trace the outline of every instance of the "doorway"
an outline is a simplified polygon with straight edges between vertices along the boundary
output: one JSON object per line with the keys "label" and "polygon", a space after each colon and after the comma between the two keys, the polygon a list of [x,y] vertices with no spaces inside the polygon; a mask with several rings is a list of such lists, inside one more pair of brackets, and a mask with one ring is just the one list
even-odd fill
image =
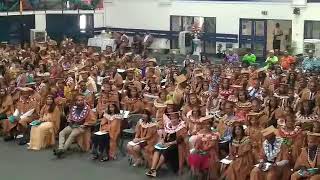
{"label": "doorway", "polygon": [[267,36],[267,20],[255,19],[240,19],[239,47],[242,48],[247,48],[252,49],[254,54],[259,58],[263,58],[266,56]]}
{"label": "doorway", "polygon": [[239,46],[241,48],[249,48],[253,50],[258,59],[262,59],[266,58],[268,50],[274,50],[274,40],[275,38],[274,33],[276,25],[278,24],[282,35],[276,39],[280,40],[279,51],[280,55],[283,51],[288,50],[290,54],[292,50],[291,44],[292,40],[292,22],[289,20],[284,20],[250,19],[240,19]]}

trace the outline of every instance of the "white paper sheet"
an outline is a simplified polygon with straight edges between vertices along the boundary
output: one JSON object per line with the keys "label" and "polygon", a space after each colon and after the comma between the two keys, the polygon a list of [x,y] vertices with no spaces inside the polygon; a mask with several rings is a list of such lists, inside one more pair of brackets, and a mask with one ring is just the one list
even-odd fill
{"label": "white paper sheet", "polygon": [[130,111],[120,110],[120,114],[124,115],[123,116],[123,118],[128,118]]}
{"label": "white paper sheet", "polygon": [[17,117],[18,115],[19,117],[19,110],[17,108],[13,114],[13,116]]}
{"label": "white paper sheet", "polygon": [[98,132],[93,133],[96,135],[104,135],[109,133],[105,132],[98,131]]}
{"label": "white paper sheet", "polygon": [[227,157],[219,161],[222,163],[227,165],[232,163],[230,162],[234,161],[229,159],[228,160],[228,155]]}
{"label": "white paper sheet", "polygon": [[20,116],[20,119],[23,119],[31,116],[35,110],[34,108],[25,113]]}
{"label": "white paper sheet", "polygon": [[130,144],[128,145],[134,146],[138,145],[143,142],[146,142],[144,141],[140,141],[136,143],[132,141],[131,141],[127,143]]}

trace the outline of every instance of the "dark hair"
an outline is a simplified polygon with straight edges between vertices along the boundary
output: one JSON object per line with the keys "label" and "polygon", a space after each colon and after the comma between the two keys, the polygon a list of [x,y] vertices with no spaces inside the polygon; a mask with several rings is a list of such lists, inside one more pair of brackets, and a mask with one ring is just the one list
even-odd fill
{"label": "dark hair", "polygon": [[246,91],[242,90],[240,90],[238,94],[238,100],[239,98],[240,93],[243,93],[245,97],[245,100],[248,100],[248,93]]}
{"label": "dark hair", "polygon": [[48,72],[48,70],[46,64],[40,64],[39,67],[39,69],[42,65],[43,67],[44,72]]}
{"label": "dark hair", "polygon": [[26,63],[24,67],[25,70],[29,69],[28,68],[29,65],[33,71],[34,69],[34,68],[33,64],[29,63]]}
{"label": "dark hair", "polygon": [[263,102],[259,99],[255,97],[253,99],[252,97],[251,103],[255,102],[254,101],[258,103],[260,106],[262,103]]}
{"label": "dark hair", "polygon": [[232,132],[232,138],[234,139],[236,137],[236,133],[235,132],[237,127],[239,127],[241,131],[242,135],[243,138],[245,135],[245,131],[242,125],[237,125],[233,127]]}
{"label": "dark hair", "polygon": [[[128,88],[128,93],[127,94],[129,98],[133,98],[131,93],[132,91],[132,89]],[[137,91],[137,94],[135,98],[138,98],[139,94],[138,93],[138,89],[136,87],[132,87]]]}
{"label": "dark hair", "polygon": [[196,94],[192,93],[190,95],[189,93],[188,100],[189,102],[188,103],[190,104],[190,98],[191,96],[195,96],[195,97],[197,101],[196,103],[199,104],[201,103],[199,99]]}
{"label": "dark hair", "polygon": [[[148,84],[149,88],[148,93],[151,93],[151,86],[154,85],[157,89],[157,85],[154,83],[149,82]],[[158,90],[155,91],[158,92]]]}
{"label": "dark hair", "polygon": [[[174,104],[173,107],[173,112],[175,112],[179,110],[178,106]],[[170,113],[167,111],[167,107],[165,110],[165,114],[166,114]]]}
{"label": "dark hair", "polygon": [[268,106],[270,109],[270,105],[271,99],[274,99],[275,101],[275,108],[277,108],[279,103],[277,99],[278,98],[276,98],[273,96],[269,99]]}
{"label": "dark hair", "polygon": [[[196,109],[195,113],[196,111],[200,117],[201,115],[201,110],[200,106],[195,107]],[[193,108],[192,111],[193,113]]]}
{"label": "dark hair", "polygon": [[54,99],[55,98],[51,95],[50,95],[46,98],[51,98],[53,101],[53,103],[49,106],[48,111],[48,113],[52,113],[55,109],[56,105]]}
{"label": "dark hair", "polygon": [[110,106],[114,106],[115,110],[114,109],[114,114],[119,114],[120,112],[119,108],[114,104],[109,104],[107,108],[107,113],[110,114],[111,114],[110,107]]}
{"label": "dark hair", "polygon": [[[311,115],[313,113],[314,103],[312,101],[308,100],[307,101],[303,101],[301,107],[300,106],[300,111],[301,115],[306,116]],[[307,103],[309,110],[310,111],[305,111],[303,105],[305,103]]]}
{"label": "dark hair", "polygon": [[144,109],[142,114],[148,115],[147,116],[147,122],[151,122],[152,120],[151,116],[151,112],[149,110],[145,109]]}

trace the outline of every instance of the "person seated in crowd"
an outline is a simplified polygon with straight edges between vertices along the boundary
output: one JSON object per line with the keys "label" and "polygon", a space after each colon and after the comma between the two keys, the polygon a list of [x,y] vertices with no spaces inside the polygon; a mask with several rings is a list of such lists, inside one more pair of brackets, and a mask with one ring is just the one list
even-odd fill
{"label": "person seated in crowd", "polygon": [[273,97],[270,97],[269,101],[265,108],[264,107],[264,112],[267,117],[268,118],[263,119],[262,123],[261,121],[260,123],[261,127],[265,128],[271,125],[277,127],[277,119],[279,119],[282,114],[282,111],[279,105],[278,101],[276,97],[272,96]]}
{"label": "person seated in crowd", "polygon": [[120,114],[120,110],[118,108],[115,104],[109,104],[105,110],[103,117],[100,122],[100,126],[99,131],[95,132],[92,136],[92,155],[93,153],[92,159],[94,160],[98,159],[102,162],[107,161],[110,159],[116,159],[117,142],[118,142],[119,137],[120,133],[121,121],[123,119],[123,115]]}
{"label": "person seated in crowd", "polygon": [[299,156],[296,161],[295,165],[294,166],[294,172],[291,176],[291,180],[300,180],[304,179],[311,180],[315,180],[320,179],[320,174],[319,170],[320,162],[319,146],[320,141],[320,134],[318,133],[314,133],[310,132],[307,136],[307,147],[303,147]]}
{"label": "person seated in crowd", "polygon": [[265,62],[266,64],[265,69],[269,69],[273,66],[278,63],[278,57],[276,56],[275,55],[273,50],[271,50],[270,49],[269,54]]}
{"label": "person seated in crowd", "polygon": [[239,57],[238,54],[236,54],[233,50],[229,50],[224,59],[225,62],[229,64],[236,63],[239,61]]}
{"label": "person seated in crowd", "polygon": [[290,160],[288,155],[289,155],[287,147],[283,144],[283,139],[278,137],[276,137],[275,132],[276,132],[276,128],[272,126],[269,126],[269,127],[263,130],[262,129],[262,133],[265,139],[267,139],[263,142],[262,153],[259,162],[256,167],[253,168],[250,174],[250,180],[255,180],[266,179],[270,180],[275,179],[289,179],[290,175],[289,160]]}
{"label": "person seated in crowd", "polygon": [[91,109],[94,107],[94,96],[93,92],[89,90],[87,86],[86,81],[82,80],[80,80],[79,85],[79,93],[85,97],[85,100]]}
{"label": "person seated in crowd", "polygon": [[289,55],[288,51],[284,51],[283,54],[283,55],[280,60],[280,63],[283,70],[289,70],[292,66],[293,65],[294,65],[296,61],[294,57],[290,55]]}
{"label": "person seated in crowd", "polygon": [[225,172],[225,175],[226,179],[231,180],[247,180],[250,175],[251,170],[255,163],[254,158],[254,156],[252,152],[252,145],[250,139],[245,133],[244,127],[243,127],[242,123],[238,123],[236,122],[233,128],[232,137],[232,141],[230,145],[230,149],[229,156],[226,158],[231,161]]}
{"label": "person seated in crowd", "polygon": [[54,97],[52,95],[48,95],[47,98],[46,103],[42,108],[40,112],[39,120],[35,120],[30,124],[32,125],[30,133],[30,140],[28,149],[33,150],[39,150],[51,146],[55,145],[55,138],[57,134],[60,127],[60,122],[61,112],[57,105],[56,105],[54,101]]}
{"label": "person seated in crowd", "polygon": [[141,165],[143,162],[144,158],[150,167],[153,154],[154,149],[154,145],[156,144],[158,139],[157,128],[158,123],[156,122],[152,122],[151,115],[151,114],[148,110],[144,110],[143,113],[143,118],[137,123],[135,131],[135,135],[134,139],[127,144],[127,147],[128,155],[132,157],[133,161],[133,166],[135,167]]}
{"label": "person seated in crowd", "polygon": [[[72,107],[68,116],[68,121],[69,125],[62,130],[59,134],[59,144],[57,149],[54,149],[54,153],[57,157],[61,157],[69,148],[78,138],[86,133],[86,131],[90,130],[90,126],[94,125],[96,121],[96,117],[94,113],[90,108],[90,106],[86,103],[85,98],[83,95],[77,95],[76,100],[76,104]],[[82,148],[86,148],[84,144]]]}
{"label": "person seated in crowd", "polygon": [[315,72],[315,71],[319,72],[319,63],[317,63],[318,60],[317,59],[314,55],[314,52],[311,50],[309,50],[308,55],[309,56],[305,58],[302,63],[302,69],[306,72]]}
{"label": "person seated in crowd", "polygon": [[10,93],[8,93],[7,89],[3,87],[4,88],[0,88],[0,100],[1,104],[0,111],[0,121],[3,120],[7,119],[7,117],[8,117],[14,113],[14,104],[13,99]]}
{"label": "person seated in crowd", "polygon": [[3,122],[3,127],[5,135],[4,140],[7,141],[13,140],[15,136],[20,139],[19,144],[22,145],[26,144],[28,141],[28,134],[29,136],[28,126],[33,120],[38,119],[40,110],[40,105],[36,98],[35,97],[35,93],[33,89],[29,87],[20,87],[22,88],[18,88],[20,92],[20,98],[15,106],[16,108],[15,112],[6,119]]}
{"label": "person seated in crowd", "polygon": [[301,101],[300,107],[297,113],[295,114],[296,118],[296,122],[298,122],[303,127],[307,126],[313,122],[318,119],[318,115],[314,112],[314,103],[312,101],[308,100],[303,100],[305,101]]}
{"label": "person seated in crowd", "polygon": [[248,49],[247,55],[246,53],[242,59],[242,63],[243,63],[248,66],[249,66],[256,62],[256,56],[253,54],[251,48],[249,51]]}
{"label": "person seated in crowd", "polygon": [[130,86],[127,92],[127,96],[124,98],[123,98],[121,103],[124,110],[129,111],[131,115],[132,114],[139,114],[143,111],[144,107],[144,104],[139,93],[138,88],[134,87],[136,86]]}
{"label": "person seated in crowd", "polygon": [[284,144],[287,146],[290,160],[290,164],[294,164],[296,159],[297,159],[301,151],[301,145],[305,145],[305,135],[303,132],[301,127],[295,125],[295,117],[292,109],[286,107],[286,111],[283,117],[283,119],[279,119],[278,122],[279,127],[276,133],[278,137],[280,137],[284,139]]}
{"label": "person seated in crowd", "polygon": [[190,149],[190,153],[188,159],[191,170],[193,175],[201,179],[206,178],[210,179],[219,177],[219,156],[218,158],[219,153],[218,142],[220,137],[218,132],[212,132],[211,127],[211,122],[213,116],[207,116],[199,119],[200,125],[199,131],[194,135],[195,139],[194,145]]}
{"label": "person seated in crowd", "polygon": [[247,118],[248,122],[247,123],[248,127],[245,130],[245,132],[248,137],[250,141],[252,154],[253,154],[254,162],[257,163],[260,158],[260,152],[262,148],[263,138],[263,136],[261,132],[263,129],[260,125],[261,119],[263,116],[263,112],[256,112],[252,111],[254,112],[249,112]]}
{"label": "person seated in crowd", "polygon": [[135,68],[129,68],[128,70],[127,68],[126,75],[126,80],[125,78],[123,87],[125,88],[131,85],[135,86],[140,93],[142,90],[142,86],[141,82],[137,81],[135,75]]}
{"label": "person seated in crowd", "polygon": [[[185,157],[184,154],[185,149],[180,148],[179,146],[185,143],[185,139],[187,131],[184,121],[180,121],[179,112],[174,112],[169,114],[168,113],[169,117],[164,117],[165,124],[164,128],[164,132],[161,136],[159,141],[155,146],[155,151],[153,155],[152,160],[151,168],[146,173],[147,176],[155,177],[157,176],[157,172],[162,166],[165,162],[176,174],[177,172],[181,173],[183,166],[183,161]],[[186,148],[186,146],[183,147]]]}

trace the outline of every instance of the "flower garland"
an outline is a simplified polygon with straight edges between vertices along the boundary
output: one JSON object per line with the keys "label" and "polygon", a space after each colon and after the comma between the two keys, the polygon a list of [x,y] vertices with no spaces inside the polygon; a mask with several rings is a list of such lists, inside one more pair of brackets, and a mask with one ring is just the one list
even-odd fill
{"label": "flower garland", "polygon": [[159,99],[155,99],[154,102],[154,106],[157,108],[165,108],[168,106],[164,103],[156,101]]}
{"label": "flower garland", "polygon": [[293,131],[288,131],[283,128],[279,128],[279,133],[282,138],[290,138],[295,137],[300,134],[302,130],[300,130],[302,129],[298,126],[297,125]]}
{"label": "flower garland", "polygon": [[219,140],[220,136],[221,135],[217,132],[213,133],[209,133],[205,134],[199,133],[197,136],[201,138],[201,141],[205,142],[208,141],[212,141]]}
{"label": "flower garland", "polygon": [[123,115],[121,114],[113,114],[115,115],[104,114],[104,119],[105,117],[108,121],[112,121],[118,119],[119,120],[123,119]]}
{"label": "flower garland", "polygon": [[221,89],[218,91],[221,93],[219,93],[221,97],[222,95],[223,99],[227,99],[233,92],[232,89],[225,90]]}
{"label": "flower garland", "polygon": [[181,122],[177,125],[175,126],[174,127],[170,121],[168,122],[166,122],[164,126],[164,130],[165,132],[170,134],[175,133],[182,129],[186,127],[185,122],[183,121],[179,121]]}
{"label": "flower garland", "polygon": [[250,140],[248,136],[243,137],[241,140],[239,140],[233,139],[232,144],[233,145],[236,147],[238,147],[242,144],[246,144],[250,142]]}
{"label": "flower garland", "polygon": [[240,108],[251,108],[252,106],[251,102],[250,101],[244,102],[239,102],[239,100],[236,104],[237,107]]}
{"label": "flower garland", "polygon": [[273,162],[279,153],[280,152],[282,143],[283,143],[283,139],[281,138],[276,138],[275,142],[274,143],[273,148],[272,150],[272,146],[266,139],[263,143],[263,148],[265,155],[267,159],[268,160],[266,161]]}
{"label": "flower garland", "polygon": [[70,117],[69,116],[69,121],[76,122],[80,122],[84,121],[85,117],[86,118],[89,113],[90,108],[89,107],[88,105],[85,105],[83,109],[79,115],[76,112],[77,106],[73,106],[71,110]]}
{"label": "flower garland", "polygon": [[20,97],[20,100],[22,104],[28,104],[37,100],[33,97],[29,96],[28,98],[24,99]]}
{"label": "flower garland", "polygon": [[139,121],[139,125],[140,124],[142,128],[150,128],[158,125],[158,123],[156,122],[144,122],[141,118]]}

